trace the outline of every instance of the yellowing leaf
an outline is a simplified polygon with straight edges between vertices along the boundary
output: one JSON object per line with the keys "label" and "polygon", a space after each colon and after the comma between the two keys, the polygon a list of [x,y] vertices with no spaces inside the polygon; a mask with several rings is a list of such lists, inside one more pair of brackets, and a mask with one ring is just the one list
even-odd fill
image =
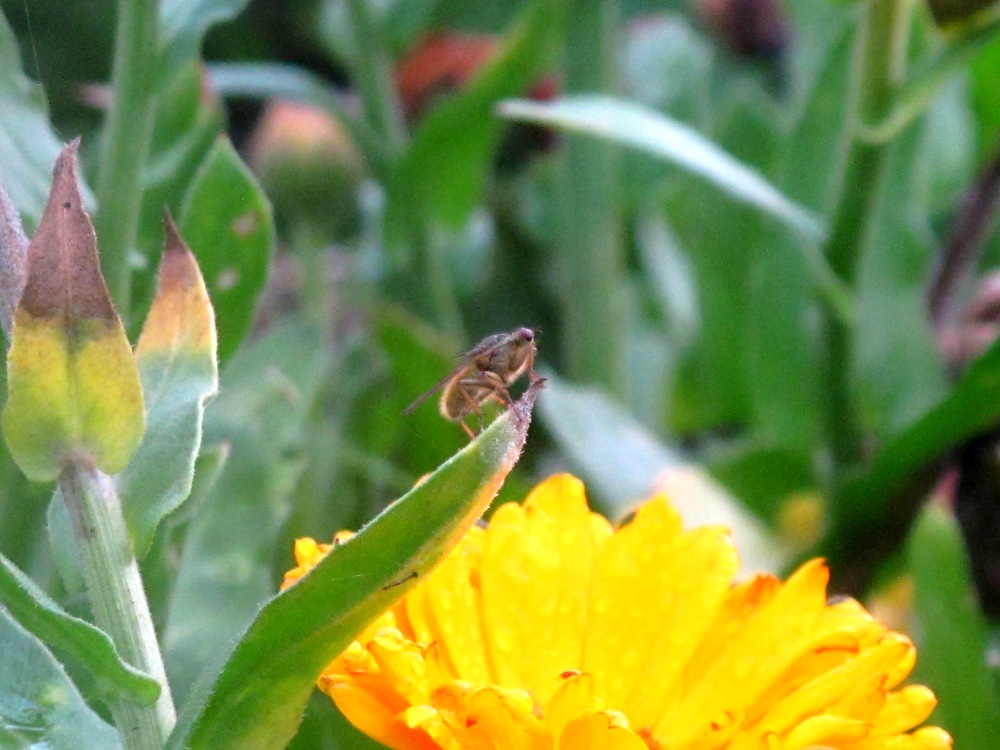
{"label": "yellowing leaf", "polygon": [[3,415],[4,434],[12,456],[25,474],[36,482],[54,479],[71,459],[89,460],[104,473],[114,474],[124,467],[140,443],[144,429],[143,395],[129,344],[101,276],[93,225],[83,207],[76,174],[76,142],[65,148],[56,162],[52,191],[36,233],[28,247],[28,279],[15,313],[11,346],[8,356],[8,399]]}
{"label": "yellowing leaf", "polygon": [[204,405],[217,392],[216,333],[213,309],[196,260],[181,238],[172,220],[166,216],[166,243],[160,266],[158,289],[134,353],[145,395],[147,428],[141,447],[124,471],[114,479],[123,505],[125,518],[137,554],[140,558],[148,550],[159,522],[178,507],[190,495],[195,463],[201,443]]}

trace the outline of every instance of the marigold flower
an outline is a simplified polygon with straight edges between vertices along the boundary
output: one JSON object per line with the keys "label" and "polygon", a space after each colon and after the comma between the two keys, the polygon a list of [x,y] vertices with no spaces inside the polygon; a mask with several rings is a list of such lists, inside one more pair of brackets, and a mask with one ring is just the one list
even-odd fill
{"label": "marigold flower", "polygon": [[[765,573],[734,584],[738,559],[724,527],[706,527],[683,531],[680,517],[663,496],[654,497],[618,530],[587,508],[583,485],[565,474],[542,482],[523,503],[500,506],[486,528],[473,528],[441,565],[363,632],[328,668],[318,683],[356,727],[396,750],[589,750],[944,750],[951,747],[950,735],[935,726],[916,729],[936,705],[932,692],[923,686],[899,686],[915,664],[915,648],[907,638],[880,625],[855,600],[826,601],[827,569],[819,559],[805,564],[784,583]],[[296,542],[297,568],[286,575],[286,586],[305,573],[330,547],[307,539]]]}

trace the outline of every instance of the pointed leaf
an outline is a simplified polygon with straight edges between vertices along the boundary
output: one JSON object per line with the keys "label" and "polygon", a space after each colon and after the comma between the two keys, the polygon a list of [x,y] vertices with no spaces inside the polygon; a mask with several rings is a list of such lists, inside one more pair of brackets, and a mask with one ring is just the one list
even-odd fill
{"label": "pointed leaf", "polygon": [[388,508],[350,540],[338,546],[303,579],[265,605],[226,663],[213,687],[203,695],[196,715],[185,715],[168,744],[169,748],[267,750],[285,745],[294,733],[315,683],[325,666],[371,621],[408,590],[439,561],[487,508],[522,451],[538,385],[530,387],[515,407],[497,419],[481,436],[440,467],[436,472]]}
{"label": "pointed leaf", "polygon": [[90,671],[103,693],[127,698],[146,705],[154,705],[162,689],[156,680],[123,661],[106,633],[87,622],[67,613],[31,580],[5,557],[0,554],[0,602],[20,625],[50,646],[70,656]]}
{"label": "pointed leaf", "polygon": [[499,113],[512,119],[523,120],[608,139],[650,153],[699,175],[734,197],[764,211],[812,239],[821,238],[824,231],[817,217],[782,194],[756,170],[744,164],[688,126],[659,113],[629,101],[602,96],[573,96],[550,102],[508,101],[500,104]]}
{"label": "pointed leaf", "polygon": [[919,651],[919,657],[914,678],[932,688],[940,701],[933,719],[954,735],[956,748],[995,748],[997,728],[1000,724],[1000,696],[989,665],[988,653],[991,649],[988,624],[977,605],[961,535],[953,517],[940,507],[931,505],[922,514],[910,535],[908,553],[914,576],[915,590],[914,613],[916,620],[913,630]]}
{"label": "pointed leaf", "polygon": [[158,289],[136,348],[135,356],[145,398],[147,428],[142,444],[133,459],[115,481],[137,556],[141,558],[149,547],[158,524],[184,501],[190,493],[196,460],[201,442],[204,405],[217,392],[216,335],[213,310],[195,258],[185,245],[171,219],[166,216],[166,247],[161,260]]}
{"label": "pointed leaf", "polygon": [[220,361],[227,361],[249,329],[257,297],[265,282],[275,237],[270,205],[259,185],[227,138],[220,138],[207,155],[186,196],[180,222],[181,233],[198,260],[215,308],[218,325],[218,352]]}
{"label": "pointed leaf", "polygon": [[0,609],[0,698],[0,748],[44,748],[48,750],[120,750],[121,746],[116,731],[89,708],[52,654],[35,638],[15,623]]}
{"label": "pointed leaf", "polygon": [[3,430],[12,455],[24,473],[35,482],[54,479],[69,459],[85,456],[108,475],[122,470],[142,439],[144,420],[142,392],[130,347],[101,276],[93,227],[83,207],[76,176],[76,143],[64,149],[56,164],[50,198],[28,252],[28,280],[15,314],[12,342],[8,357],[8,399],[3,415]]}

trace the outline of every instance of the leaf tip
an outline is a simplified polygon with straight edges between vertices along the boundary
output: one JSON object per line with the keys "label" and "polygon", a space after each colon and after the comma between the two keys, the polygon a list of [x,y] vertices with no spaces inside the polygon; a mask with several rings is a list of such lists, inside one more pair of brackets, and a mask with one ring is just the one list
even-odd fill
{"label": "leaf tip", "polygon": [[212,306],[196,259],[182,237],[171,215],[165,211],[164,218],[165,244],[160,263],[157,291],[137,347],[137,357],[141,358],[155,350],[169,351],[182,341],[190,348],[209,351],[214,359],[216,351],[216,334]]}

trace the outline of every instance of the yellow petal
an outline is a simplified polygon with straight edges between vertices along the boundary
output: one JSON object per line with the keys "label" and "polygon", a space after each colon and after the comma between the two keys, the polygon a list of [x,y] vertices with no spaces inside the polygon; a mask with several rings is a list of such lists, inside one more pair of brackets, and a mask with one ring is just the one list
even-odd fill
{"label": "yellow petal", "polygon": [[603,702],[596,694],[593,677],[589,674],[576,672],[568,672],[563,674],[545,712],[544,721],[553,737],[559,737],[566,725],[578,718],[601,711],[604,707]]}
{"label": "yellow petal", "polygon": [[[604,534],[597,533],[579,480],[564,474],[547,479],[528,497],[523,507],[511,503],[496,510],[488,526],[482,564],[483,611],[491,661],[497,685],[523,687],[544,704],[554,688],[554,677],[566,670],[580,668],[595,555],[604,538],[610,537],[610,526],[604,521]],[[525,644],[545,644],[541,647],[525,648]]]}
{"label": "yellow petal", "polygon": [[524,691],[514,691],[491,687],[471,691],[457,683],[439,691],[434,697],[434,701],[453,734],[458,747],[479,750],[551,750],[551,740],[544,726],[534,714],[532,698]]}
{"label": "yellow petal", "polygon": [[[804,565],[762,606],[753,611],[727,641],[704,646],[715,651],[715,658],[705,664],[704,674],[688,673],[685,677],[690,680],[684,699],[667,709],[656,724],[656,737],[680,744],[695,737],[724,710],[744,710],[753,705],[766,688],[803,654],[813,649],[830,646],[829,633],[813,629],[825,609],[825,588],[829,573],[819,560]],[[839,639],[844,634],[832,633]]]}
{"label": "yellow petal", "polygon": [[860,720],[835,716],[823,715],[808,719],[800,723],[790,732],[782,745],[783,750],[810,750],[817,746],[835,747],[859,740],[867,736],[871,729],[871,724]]}
{"label": "yellow petal", "polygon": [[629,727],[623,715],[617,712],[600,712],[576,719],[567,726],[561,736],[557,747],[561,750],[648,750],[647,746]]}
{"label": "yellow petal", "polygon": [[416,641],[427,644],[437,643],[437,657],[453,677],[474,683],[483,684],[490,682],[492,677],[488,659],[482,621],[480,591],[478,582],[482,556],[483,530],[474,526],[452,553],[435,569],[425,583],[417,587],[406,599],[405,606]]}
{"label": "yellow petal", "polygon": [[387,707],[367,692],[347,683],[334,686],[330,694],[339,708],[359,730],[393,750],[441,750],[442,746],[432,740],[423,729],[409,727],[389,711]]}
{"label": "yellow petal", "polygon": [[707,527],[683,534],[679,517],[661,496],[642,506],[630,524],[617,531],[606,543],[597,564],[598,572],[593,589],[583,670],[593,674],[599,691],[609,707],[622,707],[635,727],[651,727],[680,688],[677,680],[705,634],[718,615],[739,565],[736,554],[723,528]]}

